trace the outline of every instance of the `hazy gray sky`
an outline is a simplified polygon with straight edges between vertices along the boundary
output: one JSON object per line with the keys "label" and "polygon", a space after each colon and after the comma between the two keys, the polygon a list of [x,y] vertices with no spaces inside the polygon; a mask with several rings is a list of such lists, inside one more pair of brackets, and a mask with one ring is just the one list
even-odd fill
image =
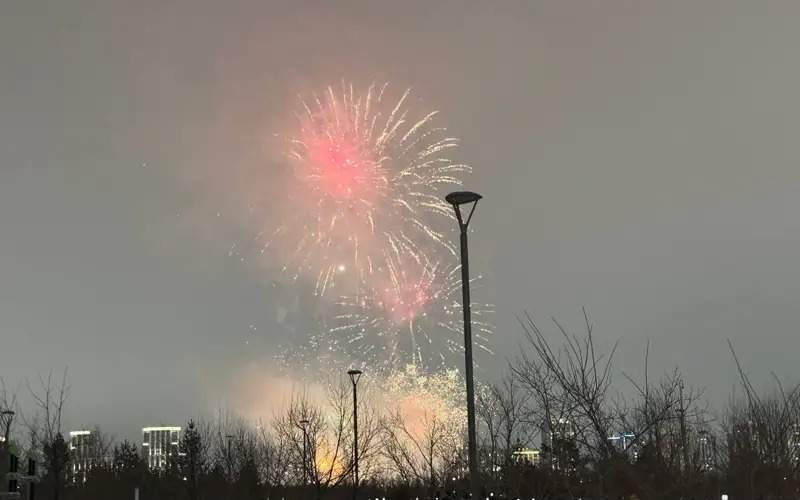
{"label": "hazy gray sky", "polygon": [[770,371],[796,379],[797,305],[800,301],[800,232],[797,161],[800,151],[798,2],[702,1],[355,2],[6,0],[0,10],[0,375],[12,383],[69,365],[72,393],[67,422],[74,427],[98,423],[114,433],[135,437],[142,425],[182,422],[192,415],[229,402],[244,367],[268,367],[278,345],[304,332],[303,318],[277,322],[276,304],[286,298],[257,267],[227,256],[231,242],[247,238],[236,212],[246,210],[237,192],[252,170],[271,168],[266,138],[288,117],[295,94],[346,78],[362,85],[387,79],[400,87],[413,86],[425,106],[440,108],[450,129],[464,140],[461,156],[476,168],[467,186],[485,195],[474,220],[473,269],[484,272],[497,305],[497,357],[478,359],[483,366],[500,366],[521,337],[515,316],[527,309],[545,323],[552,314],[577,330],[586,306],[604,343],[621,338],[620,369],[637,373],[646,339],[650,339],[657,372],[679,363],[693,384],[704,385],[718,403],[727,399],[734,371],[724,340],[733,340],[746,367],[762,381]]}

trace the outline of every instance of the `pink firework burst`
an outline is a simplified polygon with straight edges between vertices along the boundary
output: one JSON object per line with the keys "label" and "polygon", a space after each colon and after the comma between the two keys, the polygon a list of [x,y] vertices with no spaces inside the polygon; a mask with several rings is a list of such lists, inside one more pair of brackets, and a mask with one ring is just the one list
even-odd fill
{"label": "pink firework burst", "polygon": [[265,243],[264,247],[277,249],[287,268],[296,277],[304,275],[313,279],[317,293],[322,295],[342,281],[349,283],[352,291],[386,273],[389,259],[412,253],[416,259],[430,259],[426,254],[444,250],[454,255],[454,247],[443,232],[450,222],[451,208],[443,201],[443,193],[462,182],[458,176],[470,170],[468,166],[452,161],[450,155],[459,142],[448,135],[445,128],[433,125],[437,112],[415,113],[409,103],[410,90],[405,91],[393,105],[387,105],[387,83],[379,87],[372,85],[363,94],[357,93],[352,85],[343,84],[339,90],[329,87],[323,95],[301,100],[297,116],[299,129],[289,144],[288,156],[291,166],[290,185],[286,188],[285,221]]}

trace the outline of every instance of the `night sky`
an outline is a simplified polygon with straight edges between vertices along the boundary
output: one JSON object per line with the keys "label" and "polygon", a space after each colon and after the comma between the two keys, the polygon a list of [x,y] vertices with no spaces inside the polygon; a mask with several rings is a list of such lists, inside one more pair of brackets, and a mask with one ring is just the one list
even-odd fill
{"label": "night sky", "polygon": [[241,394],[264,394],[264,414],[279,399],[273,357],[283,345],[303,339],[309,324],[302,307],[287,316],[284,304],[301,302],[309,290],[278,287],[260,265],[240,260],[239,246],[257,229],[246,218],[252,189],[274,190],[269,174],[280,156],[271,138],[290,122],[297,95],[345,79],[361,86],[386,79],[400,88],[412,87],[421,107],[441,109],[443,122],[464,142],[459,157],[475,167],[465,186],[484,195],[472,224],[472,269],[484,274],[486,298],[497,304],[496,356],[479,355],[479,377],[489,381],[522,339],[516,316],[529,310],[546,328],[552,316],[580,331],[586,306],[604,346],[621,340],[617,382],[626,389],[621,373],[639,374],[647,338],[655,374],[679,364],[692,384],[703,386],[714,405],[725,404],[736,372],[724,339],[730,338],[758,385],[773,372],[795,381],[798,350],[797,305],[800,301],[800,174],[800,123],[798,2],[707,1],[351,2],[6,0],[0,8],[0,374],[13,389],[25,378],[69,366],[71,393],[65,430],[97,424],[119,436],[136,437],[143,425],[182,424],[190,417],[225,407],[249,412]]}

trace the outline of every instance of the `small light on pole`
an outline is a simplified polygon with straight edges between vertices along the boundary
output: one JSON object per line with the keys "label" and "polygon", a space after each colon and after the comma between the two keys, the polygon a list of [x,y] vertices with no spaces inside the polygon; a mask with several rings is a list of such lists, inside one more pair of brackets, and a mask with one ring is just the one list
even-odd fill
{"label": "small light on pole", "polygon": [[[465,371],[467,398],[468,435],[468,450],[470,482],[470,490],[473,498],[478,498],[478,473],[474,386],[471,323],[468,254],[468,227],[478,202],[483,197],[475,192],[462,191],[448,194],[445,198],[446,202],[453,206],[460,231],[460,241],[462,281],[462,290],[464,331]],[[461,206],[471,204],[471,208],[466,218],[462,215]]]}
{"label": "small light on pole", "polygon": [[354,429],[353,452],[354,467],[353,484],[353,500],[357,500],[357,494],[359,479],[359,466],[358,443],[358,423],[357,400],[357,385],[359,380],[363,373],[361,370],[356,369],[352,369],[347,371],[353,387],[353,423]]}

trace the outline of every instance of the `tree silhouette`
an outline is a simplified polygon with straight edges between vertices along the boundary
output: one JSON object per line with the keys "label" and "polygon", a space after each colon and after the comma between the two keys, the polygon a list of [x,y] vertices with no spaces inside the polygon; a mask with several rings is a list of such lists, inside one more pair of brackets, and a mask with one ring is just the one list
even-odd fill
{"label": "tree silhouette", "polygon": [[55,435],[51,441],[45,443],[43,447],[43,452],[47,468],[44,483],[46,491],[46,495],[55,500],[59,500],[62,496],[66,483],[68,466],[70,462],[70,454],[68,446],[62,434],[60,432]]}
{"label": "tree silhouette", "polygon": [[189,500],[199,500],[198,487],[198,483],[201,476],[205,473],[206,459],[203,449],[202,437],[198,431],[193,420],[190,420],[181,438],[180,445],[181,454],[178,459],[181,472],[186,482],[188,496]]}

